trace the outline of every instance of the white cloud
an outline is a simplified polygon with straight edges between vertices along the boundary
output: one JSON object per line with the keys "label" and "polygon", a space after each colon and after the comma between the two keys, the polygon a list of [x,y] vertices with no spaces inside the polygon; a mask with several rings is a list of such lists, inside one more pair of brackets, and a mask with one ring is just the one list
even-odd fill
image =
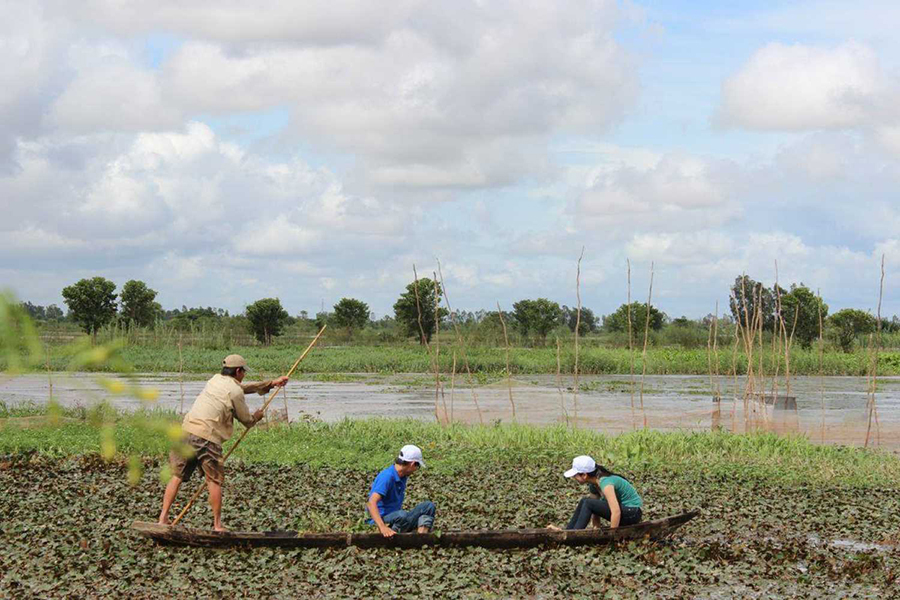
{"label": "white cloud", "polygon": [[854,42],[848,42],[832,48],[825,48],[795,44],[770,43],[754,53],[743,67],[723,83],[721,108],[717,120],[724,125],[766,130],[795,130],[848,128],[865,124],[874,105],[881,103],[883,95],[893,95],[876,53],[871,47]]}

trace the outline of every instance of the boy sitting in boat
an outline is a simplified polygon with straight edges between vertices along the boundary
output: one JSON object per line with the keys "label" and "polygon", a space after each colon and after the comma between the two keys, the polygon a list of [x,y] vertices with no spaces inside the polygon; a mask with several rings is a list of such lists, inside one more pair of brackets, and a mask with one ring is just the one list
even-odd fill
{"label": "boy sitting in boat", "polygon": [[[599,465],[589,456],[584,455],[573,458],[572,467],[563,474],[567,478],[574,478],[579,483],[588,485],[592,496],[581,499],[565,529],[585,529],[590,521],[595,527],[599,527],[599,517],[609,521],[611,530],[623,525],[632,525],[640,522],[642,517],[642,501],[636,490],[627,479],[609,471],[604,467]],[[559,529],[553,525],[548,525],[549,529]]]}
{"label": "boy sitting in boat", "polygon": [[421,449],[414,445],[405,445],[400,451],[398,458],[389,466],[380,472],[372,484],[366,506],[371,517],[368,523],[376,525],[384,537],[391,537],[398,533],[411,532],[415,530],[419,533],[427,533],[432,529],[435,513],[435,503],[428,501],[422,502],[409,511],[402,510],[408,476],[425,466]]}
{"label": "boy sitting in boat", "polygon": [[256,392],[262,396],[274,387],[281,387],[287,383],[288,377],[255,383],[242,383],[247,369],[247,362],[238,354],[226,356],[220,373],[212,377],[195,400],[189,412],[185,415],[182,426],[185,436],[184,441],[192,450],[191,456],[185,457],[174,449],[170,454],[172,476],[165,490],[162,508],[158,522],[163,525],[169,524],[168,513],[182,482],[189,479],[198,465],[206,476],[213,516],[213,530],[226,531],[221,522],[222,486],[224,479],[222,444],[232,436],[234,416],[249,429],[263,417],[262,409],[251,414],[245,402],[244,394]]}

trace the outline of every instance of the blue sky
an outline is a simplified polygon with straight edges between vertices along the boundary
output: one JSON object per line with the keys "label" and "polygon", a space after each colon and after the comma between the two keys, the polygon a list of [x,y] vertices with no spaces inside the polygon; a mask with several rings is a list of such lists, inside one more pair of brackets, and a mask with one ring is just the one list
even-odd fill
{"label": "blue sky", "polygon": [[257,298],[277,295],[293,314],[357,296],[383,316],[412,277],[413,263],[426,276],[441,262],[454,306],[474,310],[540,296],[575,304],[575,263],[583,245],[582,298],[596,313],[609,313],[625,300],[625,260],[632,261],[633,297],[644,297],[653,261],[655,303],[672,316],[701,316],[727,304],[728,285],[742,272],[772,284],[777,259],[781,283],[801,282],[820,290],[831,307],[875,308],[881,254],[887,265],[884,313],[900,313],[892,282],[898,273],[900,153],[898,47],[891,24],[900,19],[900,8],[892,2],[559,2],[433,3],[411,0],[383,3],[346,0],[324,3],[115,2],[96,0],[79,9],[55,2],[11,3],[0,31],[0,193],[7,218],[0,225],[0,285],[35,303],[62,303],[60,289],[81,277],[104,275],[120,285],[134,277],[150,284],[165,307],[210,305],[238,311]]}

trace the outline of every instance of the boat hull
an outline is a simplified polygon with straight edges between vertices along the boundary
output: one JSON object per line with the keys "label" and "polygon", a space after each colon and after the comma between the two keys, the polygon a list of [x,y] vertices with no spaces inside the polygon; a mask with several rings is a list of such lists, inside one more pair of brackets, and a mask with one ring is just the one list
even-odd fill
{"label": "boat hull", "polygon": [[607,544],[624,540],[664,538],[699,514],[698,509],[683,514],[613,529],[558,530],[536,529],[451,531],[439,533],[405,533],[386,538],[379,533],[312,533],[292,531],[246,532],[219,532],[137,521],[131,526],[136,532],[161,543],[192,546],[221,548],[232,547],[293,547],[314,548],[355,546],[362,548],[419,548],[429,546],[454,547],[522,548],[550,545],[582,546]]}

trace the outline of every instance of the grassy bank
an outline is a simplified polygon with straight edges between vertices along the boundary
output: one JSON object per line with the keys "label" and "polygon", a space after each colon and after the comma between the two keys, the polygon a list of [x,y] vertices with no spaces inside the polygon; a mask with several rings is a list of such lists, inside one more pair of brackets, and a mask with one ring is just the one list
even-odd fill
{"label": "grassy bank", "polygon": [[[432,370],[431,358],[423,347],[409,346],[337,346],[316,348],[299,367],[300,373],[424,373]],[[119,364],[126,364],[138,372],[178,372],[181,367],[188,373],[208,373],[220,366],[224,351],[192,347],[184,347],[180,355],[177,347],[126,345],[118,350],[120,362],[103,361],[102,369],[116,370]],[[708,374],[709,358],[705,349],[652,348],[647,351],[647,374]],[[623,348],[583,347],[579,355],[579,372],[586,374],[620,374],[629,372],[632,358],[628,350]],[[228,349],[244,356],[253,369],[275,373],[284,371],[304,349],[300,346],[247,346]],[[515,374],[556,373],[557,356],[555,348],[511,348],[510,353],[510,369]],[[866,376],[869,358],[865,351],[845,353],[829,351],[821,359],[821,374]],[[465,350],[469,368],[474,373],[493,374],[506,371],[506,349],[491,347],[476,347]],[[795,375],[818,375],[820,371],[820,355],[814,350],[794,349],[791,355],[791,373]],[[52,370],[70,369],[73,358],[84,348],[57,346],[50,349],[49,363]],[[731,373],[734,364],[739,375],[746,373],[747,359],[741,352],[733,359],[730,348],[718,352],[718,373]],[[462,349],[442,345],[439,360],[440,370],[448,374],[452,371],[453,353],[457,354],[457,374],[465,370]],[[882,352],[879,357],[879,375],[900,375],[900,352]],[[573,348],[564,348],[559,358],[563,373],[573,373],[575,361]],[[763,361],[766,374],[775,372],[777,358],[770,352],[765,352]],[[642,367],[640,351],[634,353],[634,369],[640,374]],[[758,354],[753,363],[758,366]],[[785,372],[782,363],[778,371]]]}
{"label": "grassy bank", "polygon": [[[631,477],[645,501],[645,518],[656,518],[699,506],[704,513],[665,544],[637,542],[611,547],[493,551],[481,549],[365,550],[216,550],[158,547],[128,532],[130,520],[155,518],[163,490],[159,477],[167,444],[165,433],[147,433],[147,421],[168,423],[172,415],[120,416],[114,429],[117,451],[109,462],[98,458],[104,425],[114,414],[57,414],[58,426],[50,426],[41,414],[4,422],[0,437],[0,511],[3,515],[0,595],[53,597],[126,596],[133,597],[235,595],[243,597],[588,597],[726,597],[887,596],[895,589],[900,557],[892,545],[900,542],[900,459],[874,452],[811,445],[804,440],[761,435],[636,433],[610,438],[593,432],[525,426],[452,427],[409,421],[347,421],[333,425],[310,423],[251,432],[227,470],[225,522],[235,529],[364,530],[362,506],[371,480],[404,442],[415,441],[423,447],[430,466],[410,478],[407,503],[430,499],[437,503],[439,529],[524,527],[563,524],[585,490],[560,476],[574,454],[589,452]],[[208,508],[200,503],[185,518],[189,526],[208,527]],[[129,453],[139,454],[144,474],[128,484]],[[881,546],[841,546],[835,539]]]}

